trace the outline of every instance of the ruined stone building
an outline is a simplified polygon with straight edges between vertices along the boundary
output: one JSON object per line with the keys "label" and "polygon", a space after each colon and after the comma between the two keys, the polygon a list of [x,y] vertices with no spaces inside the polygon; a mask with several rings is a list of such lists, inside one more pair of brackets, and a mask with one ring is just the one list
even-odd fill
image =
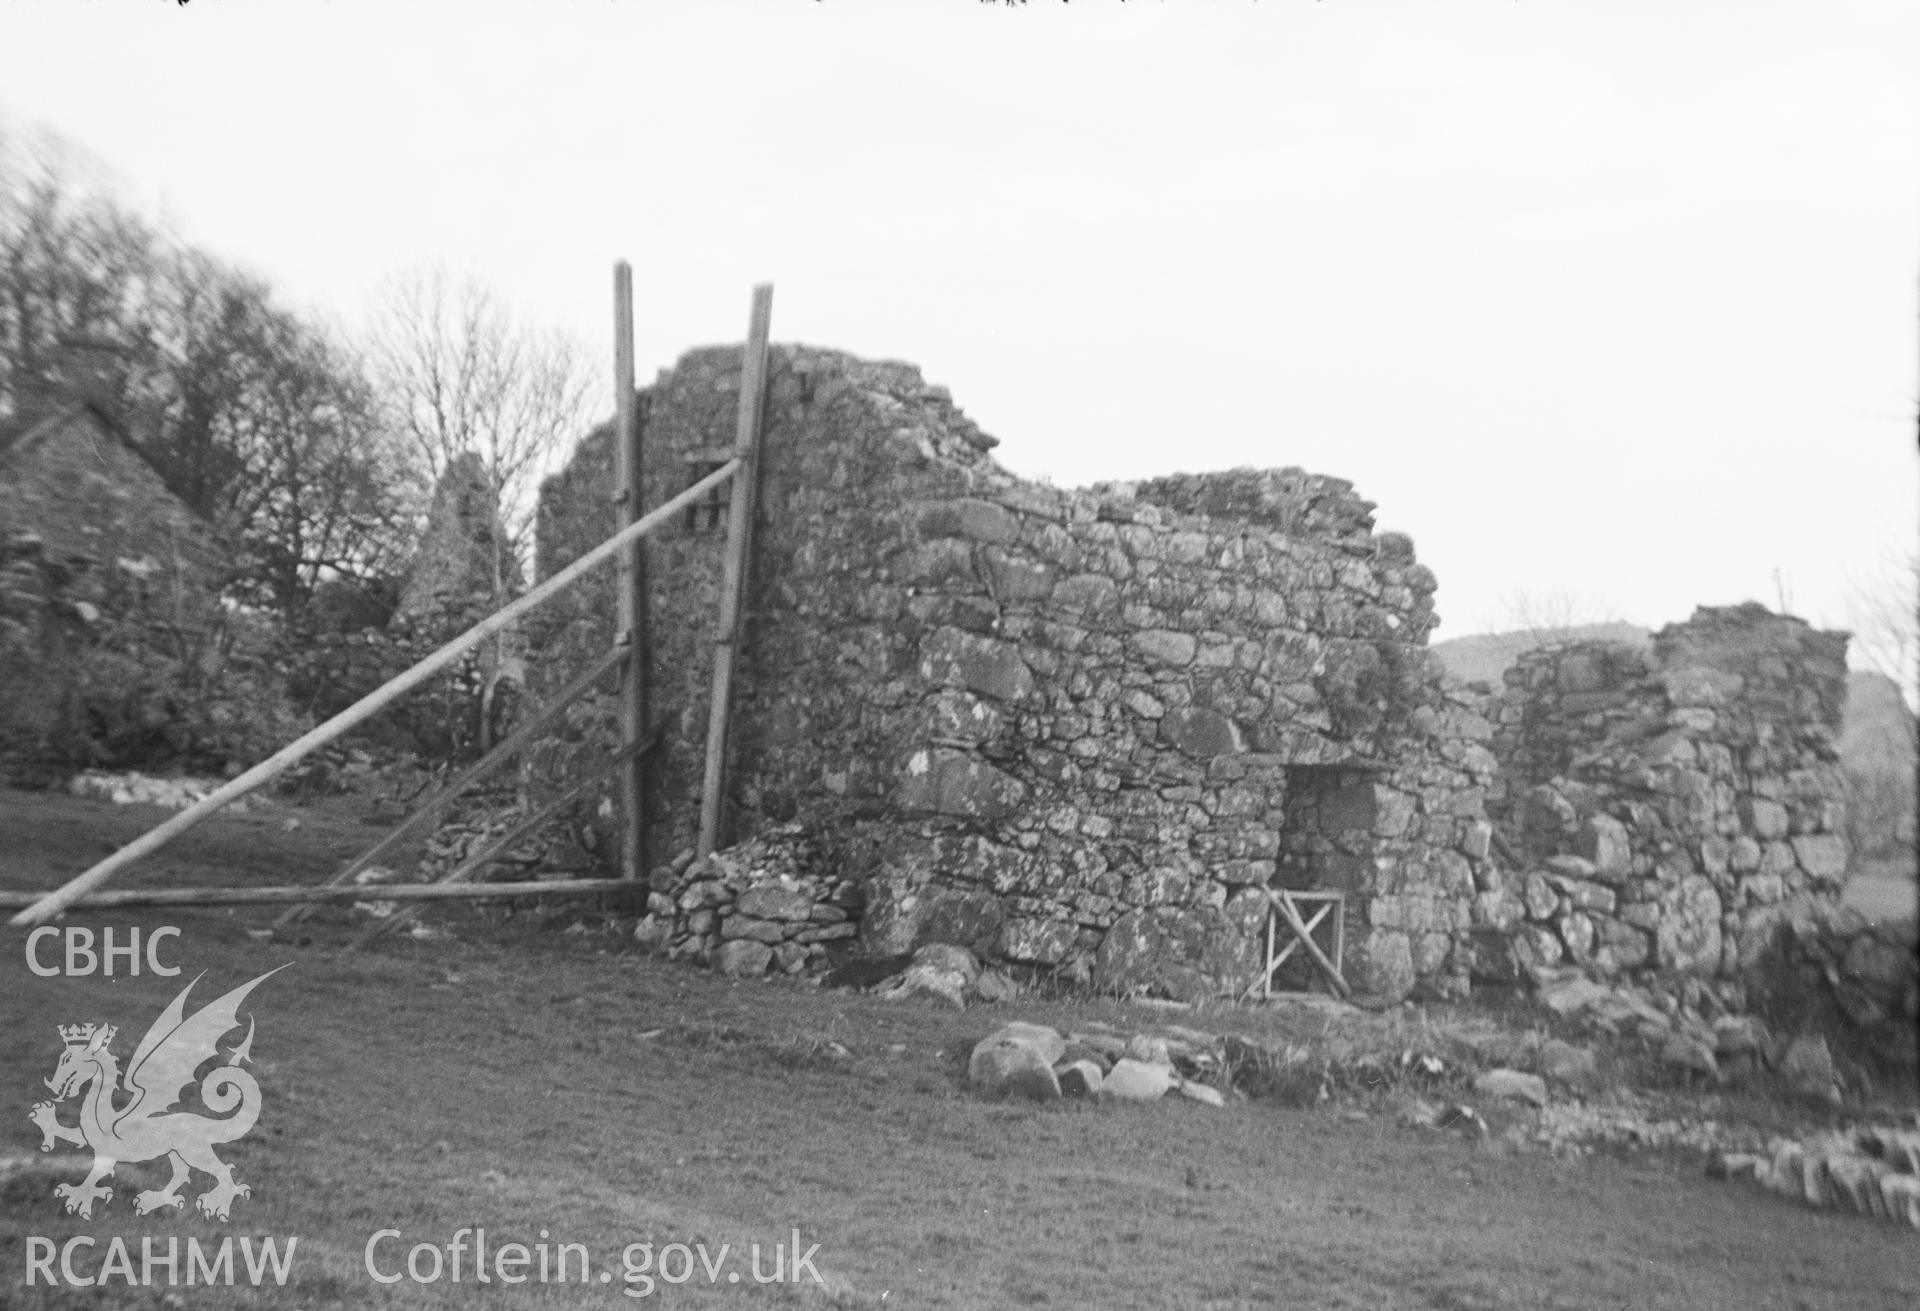
{"label": "ruined stone building", "polygon": [[225,553],[216,531],[173,494],[109,412],[84,402],[38,409],[37,421],[0,423],[0,772],[11,773],[17,762],[64,756],[87,725],[78,723],[77,690],[84,678],[80,656],[111,632],[131,652],[191,649],[217,624]]}
{"label": "ruined stone building", "polygon": [[[1292,470],[1238,470],[1068,491],[1017,479],[989,455],[994,443],[914,367],[790,345],[772,350],[758,529],[730,763],[729,838],[791,822],[818,836],[837,874],[865,887],[860,936],[876,952],[940,939],[1105,986],[1189,996],[1240,992],[1255,974],[1268,885],[1345,891],[1348,976],[1379,995],[1456,995],[1503,950],[1520,963],[1568,959],[1604,969],[1721,968],[1748,908],[1801,885],[1827,886],[1841,865],[1823,732],[1845,638],[1743,611],[1707,613],[1664,634],[1654,659],[1617,665],[1583,651],[1532,658],[1496,702],[1444,678],[1428,649],[1436,581],[1404,535],[1375,531],[1372,506],[1344,480]],[[689,846],[695,831],[724,516],[718,504],[694,507],[650,545],[656,694],[669,741],[653,765],[658,853]],[[738,347],[692,351],[644,393],[646,505],[658,505],[728,458],[740,376]],[[615,529],[610,432],[600,429],[542,490],[538,571],[548,576]],[[554,689],[613,638],[610,578],[561,600],[532,637],[536,679]],[[611,741],[611,704],[584,705],[534,765],[552,779]],[[716,946],[727,930],[708,912],[679,938]]]}
{"label": "ruined stone building", "polygon": [[466,451],[449,461],[435,482],[422,539],[401,589],[395,613],[440,631],[445,616],[483,615],[520,589],[521,569],[501,514],[499,496],[481,455]]}
{"label": "ruined stone building", "polygon": [[1835,746],[1846,698],[1845,637],[1752,605],[1705,609],[1657,634],[1650,652],[1617,643],[1580,643],[1532,651],[1507,673],[1494,745],[1502,767],[1492,808],[1524,874],[1487,899],[1485,921],[1513,939],[1518,963],[1554,965],[1566,960],[1605,975],[1647,966],[1729,976],[1758,953],[1780,905],[1802,895],[1836,897],[1847,872],[1842,783]]}
{"label": "ruined stone building", "polygon": [[177,600],[183,618],[204,607],[218,583],[224,553],[213,528],[170,491],[116,420],[105,410],[88,402],[68,405],[25,427],[0,425],[0,528],[10,537],[35,539],[39,556],[64,569],[117,569],[146,580],[148,593]]}

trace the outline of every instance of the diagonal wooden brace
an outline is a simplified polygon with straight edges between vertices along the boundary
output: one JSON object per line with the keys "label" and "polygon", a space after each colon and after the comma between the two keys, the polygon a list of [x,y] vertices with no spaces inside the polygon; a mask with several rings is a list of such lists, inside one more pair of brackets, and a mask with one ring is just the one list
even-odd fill
{"label": "diagonal wooden brace", "polygon": [[[458,775],[391,832],[326,880],[322,886],[343,885],[408,839],[426,830],[450,803],[466,792],[471,786],[541,736],[572,702],[589,690],[606,672],[629,659],[628,647],[616,646],[595,660],[584,671],[479,760]],[[284,927],[308,914],[307,907],[294,907],[275,919],[273,928]]]}
{"label": "diagonal wooden brace", "polygon": [[1265,887],[1260,889],[1274,909],[1287,923],[1303,948],[1340,997],[1344,999],[1351,995],[1352,989],[1333,963],[1313,940],[1309,927],[1305,924],[1285,890]]}
{"label": "diagonal wooden brace", "polygon": [[[540,807],[436,881],[439,885],[461,883],[473,877],[513,846],[534,832],[624,763],[654,748],[662,739],[657,734],[644,741],[631,744],[616,753],[590,773]],[[343,951],[350,952],[412,920],[415,916],[414,908],[407,908],[369,928],[347,944]],[[369,885],[367,900],[380,900],[379,885]],[[628,880],[627,888],[631,890],[639,885]]]}
{"label": "diagonal wooden brace", "polygon": [[[1270,982],[1273,973],[1299,949],[1302,940],[1296,934],[1273,956],[1267,970],[1267,977]],[[1309,934],[1325,921],[1334,909],[1334,903],[1323,903],[1318,909],[1304,919],[1304,928]]]}

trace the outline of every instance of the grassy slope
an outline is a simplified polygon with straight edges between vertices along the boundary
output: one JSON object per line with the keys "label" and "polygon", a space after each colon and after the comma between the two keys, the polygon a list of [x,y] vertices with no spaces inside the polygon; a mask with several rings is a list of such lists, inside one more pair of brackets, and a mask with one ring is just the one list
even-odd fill
{"label": "grassy slope", "polygon": [[[102,1305],[92,1293],[22,1288],[24,1236],[300,1234],[295,1287],[277,1296],[178,1290],[188,1306],[609,1306],[619,1286],[373,1286],[360,1267],[366,1237],[385,1226],[435,1244],[476,1223],[507,1239],[585,1242],[604,1266],[629,1241],[731,1243],[768,1245],[800,1227],[827,1288],[686,1285],[658,1292],[677,1304],[733,1297],[762,1306],[1551,1308],[1898,1307],[1920,1283],[1920,1243],[1905,1231],[1816,1212],[1651,1159],[1566,1162],[1399,1128],[1387,1114],[1291,1111],[1266,1104],[1036,1107],[982,1102],[963,1091],[961,1070],[971,1043],[1007,1017],[1144,1026],[1164,1017],[1113,1003],[1040,1002],[962,1012],[773,983],[736,983],[632,955],[617,936],[539,931],[537,914],[505,924],[462,915],[460,940],[389,945],[370,955],[339,957],[340,922],[318,921],[306,946],[260,941],[246,933],[267,911],[86,916],[90,924],[180,924],[182,965],[210,970],[195,999],[290,960],[295,966],[257,992],[255,1053],[267,1103],[259,1129],[226,1151],[254,1192],[225,1227],[189,1215],[131,1216],[130,1191],[157,1181],[151,1166],[122,1166],[115,1203],[92,1223],[61,1215],[50,1185],[81,1173],[75,1152],[0,1186],[0,1303],[10,1306]],[[0,1155],[32,1155],[37,1136],[24,1118],[58,1052],[52,1025],[96,1018],[123,1025],[123,1051],[179,981],[33,978],[9,929],[0,992],[0,1101],[16,1107]],[[0,886],[45,885],[135,818],[124,810],[0,794]],[[265,880],[304,876],[356,833],[313,815],[298,834],[246,819],[202,837],[196,859]],[[1195,1021],[1209,1027],[1312,1035],[1271,1013],[1221,1009]],[[115,1291],[108,1305],[160,1307],[165,1290]]]}

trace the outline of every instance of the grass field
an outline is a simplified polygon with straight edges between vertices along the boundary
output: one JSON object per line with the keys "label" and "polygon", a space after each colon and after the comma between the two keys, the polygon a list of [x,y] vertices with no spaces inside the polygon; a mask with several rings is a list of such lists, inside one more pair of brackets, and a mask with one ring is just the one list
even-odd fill
{"label": "grass field", "polygon": [[[1920,1236],[1704,1178],[1697,1163],[1655,1156],[1566,1159],[1399,1126],[1387,1104],[1357,1098],[1310,1111],[1236,1100],[1221,1111],[1177,1099],[1149,1106],[993,1104],[963,1088],[970,1045],[1006,1019],[1150,1026],[1166,1015],[1112,1001],[1033,1000],[965,1012],[774,982],[736,982],[638,955],[615,933],[571,930],[572,913],[436,913],[455,935],[342,956],[347,914],[320,917],[294,942],[254,937],[268,910],[78,916],[89,927],[176,924],[180,979],[39,977],[27,970],[21,930],[7,930],[0,1002],[0,1156],[14,1163],[0,1189],[0,1306],[557,1307],[623,1305],[647,1285],[627,1282],[622,1249],[651,1244],[651,1302],[781,1307],[1630,1308],[1906,1308],[1920,1284]],[[188,1211],[135,1217],[130,1195],[165,1179],[153,1165],[121,1165],[112,1203],[90,1221],[64,1214],[51,1188],[85,1172],[78,1150],[42,1155],[28,1113],[62,1049],[54,1025],[103,1020],[122,1026],[114,1048],[126,1053],[183,982],[205,969],[194,1002],[288,962],[248,1000],[264,1112],[255,1132],[221,1150],[252,1190],[223,1225]],[[125,1238],[138,1271],[140,1239],[299,1238],[285,1288],[107,1287],[25,1286],[28,1239],[96,1239],[75,1258],[79,1274],[99,1273],[111,1237]],[[128,882],[218,878],[314,879],[371,833],[337,812],[274,810],[218,822]],[[50,886],[154,816],[61,797],[0,793],[0,887]],[[584,1245],[592,1280],[516,1284],[460,1282],[377,1284],[366,1268],[369,1237],[392,1228],[373,1256],[382,1273],[401,1273],[414,1243],[445,1249],[470,1228],[485,1228],[489,1244]],[[1202,1027],[1312,1038],[1311,1019],[1223,1007],[1183,1018]],[[750,1245],[768,1275],[777,1245],[790,1275],[796,1229],[801,1253],[818,1244],[799,1282],[755,1283]],[[690,1280],[659,1282],[680,1270],[676,1243],[689,1248]]]}

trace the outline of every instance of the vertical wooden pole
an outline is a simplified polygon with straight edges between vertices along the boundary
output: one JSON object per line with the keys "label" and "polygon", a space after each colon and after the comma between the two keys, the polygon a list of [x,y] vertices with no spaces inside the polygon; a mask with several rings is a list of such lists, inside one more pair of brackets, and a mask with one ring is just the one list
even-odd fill
{"label": "vertical wooden pole", "polygon": [[702,857],[713,853],[720,841],[734,670],[751,562],[751,542],[759,468],[772,286],[761,285],[754,287],[749,334],[743,355],[734,456],[742,465],[733,478],[728,537],[715,637],[715,658],[697,854]]}
{"label": "vertical wooden pole", "polygon": [[[631,267],[623,260],[614,267],[614,345],[615,413],[614,438],[619,527],[626,527],[640,518],[643,495],[643,471],[636,398]],[[622,669],[620,720],[622,749],[643,741],[648,732],[647,684],[649,644],[645,542],[638,537],[619,554],[616,587],[618,639],[628,653]],[[621,876],[629,880],[642,879],[648,871],[644,760],[636,753],[619,769],[618,778],[622,827]]]}
{"label": "vertical wooden pole", "polygon": [[1270,908],[1267,916],[1265,930],[1265,957],[1262,992],[1264,997],[1272,997],[1272,977],[1275,966],[1274,960],[1276,929],[1275,925],[1276,913]]}

